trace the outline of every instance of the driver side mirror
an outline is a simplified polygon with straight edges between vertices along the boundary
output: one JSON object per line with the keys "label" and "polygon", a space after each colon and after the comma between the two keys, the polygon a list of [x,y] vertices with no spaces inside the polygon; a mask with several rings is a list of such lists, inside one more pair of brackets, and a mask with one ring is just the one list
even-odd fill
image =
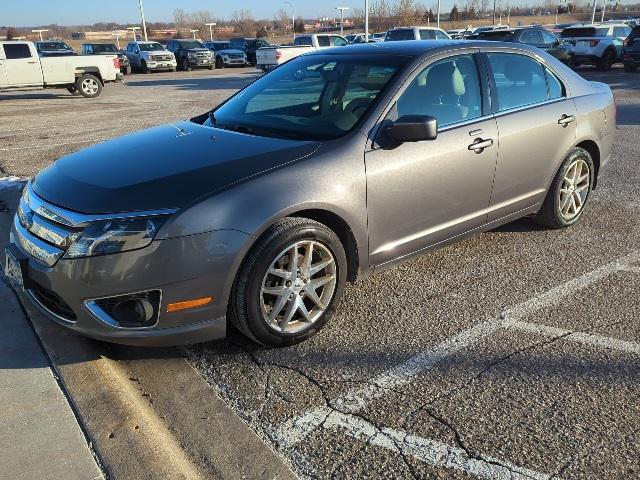
{"label": "driver side mirror", "polygon": [[437,118],[426,115],[407,115],[399,118],[393,123],[385,129],[385,133],[390,138],[399,143],[424,141],[429,140],[436,140],[438,132]]}

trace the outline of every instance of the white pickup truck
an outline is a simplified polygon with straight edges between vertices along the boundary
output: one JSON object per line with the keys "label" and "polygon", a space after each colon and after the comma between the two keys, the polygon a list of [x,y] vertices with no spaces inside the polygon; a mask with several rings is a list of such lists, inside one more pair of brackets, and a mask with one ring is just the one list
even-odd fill
{"label": "white pickup truck", "polygon": [[105,83],[119,81],[122,77],[119,58],[115,55],[95,56],[81,56],[40,57],[33,42],[19,41],[0,41],[0,91],[18,89],[66,88],[72,94],[92,98],[99,96]]}
{"label": "white pickup truck", "polygon": [[320,49],[346,45],[349,43],[346,38],[339,35],[331,34],[309,34],[297,36],[292,45],[265,47],[261,48],[256,51],[257,67],[266,72],[291,59],[308,52]]}

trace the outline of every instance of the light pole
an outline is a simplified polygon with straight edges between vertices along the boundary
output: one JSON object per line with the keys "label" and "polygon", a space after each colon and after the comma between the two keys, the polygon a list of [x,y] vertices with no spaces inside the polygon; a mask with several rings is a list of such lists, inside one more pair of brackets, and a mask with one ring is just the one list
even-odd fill
{"label": "light pole", "polygon": [[595,16],[596,10],[597,0],[594,0],[593,5],[592,17],[591,22],[592,24],[595,23]]}
{"label": "light pole", "polygon": [[136,34],[136,30],[140,30],[140,27],[128,27],[125,29],[130,30],[131,30],[133,34],[133,40],[136,41],[137,41]]}
{"label": "light pole", "polygon": [[368,43],[369,39],[369,0],[365,0],[365,43]]}
{"label": "light pole", "polygon": [[437,19],[436,17],[437,23],[437,28],[440,28],[440,18],[441,4],[441,0],[438,0],[437,3]]}
{"label": "light pole", "polygon": [[145,42],[146,41],[148,40],[147,34],[146,23],[144,13],[143,4],[143,0],[139,0],[139,4],[141,15]]}
{"label": "light pole", "polygon": [[117,46],[118,50],[120,50],[121,46],[120,48],[119,37],[123,34],[119,33],[114,33],[116,32],[112,33],[112,36],[116,38]]}
{"label": "light pole", "polygon": [[217,25],[214,21],[213,23],[205,23],[205,26],[208,26],[210,31],[210,40],[213,41],[212,28],[213,27]]}
{"label": "light pole", "polygon": [[192,33],[194,41],[196,38],[196,32],[198,32],[198,30],[196,29],[190,29],[189,31]]}
{"label": "light pole", "polygon": [[293,40],[295,41],[295,23],[294,8],[292,3],[287,1],[283,3],[291,7],[292,23]]}
{"label": "light pole", "polygon": [[48,29],[37,29],[30,31],[33,33],[38,33],[40,38],[40,41],[43,41],[43,37],[42,33],[46,32],[50,32],[49,31]]}
{"label": "light pole", "polygon": [[341,18],[340,25],[340,35],[343,35],[343,29],[344,15],[344,11],[349,10],[350,7],[335,7],[337,8],[335,9],[340,11]]}

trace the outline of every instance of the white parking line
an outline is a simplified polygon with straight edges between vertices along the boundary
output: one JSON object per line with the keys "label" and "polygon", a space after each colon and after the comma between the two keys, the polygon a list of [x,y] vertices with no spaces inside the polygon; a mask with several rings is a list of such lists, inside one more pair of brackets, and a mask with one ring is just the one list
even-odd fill
{"label": "white parking line", "polygon": [[564,336],[563,340],[583,344],[606,348],[623,352],[640,355],[640,343],[621,340],[601,335],[578,332],[540,324],[521,321],[507,320],[504,325],[507,328],[515,329],[526,332],[551,337],[555,337]]}
{"label": "white parking line", "polygon": [[450,446],[441,442],[412,435],[404,431],[386,428],[380,429],[364,419],[350,415],[342,414],[334,411],[326,418],[325,427],[340,427],[353,437],[368,442],[373,445],[406,455],[410,455],[423,462],[433,466],[459,470],[478,478],[493,480],[522,480],[527,479],[548,480],[551,476],[521,467],[487,456],[482,456],[478,459],[470,457],[463,449]]}
{"label": "white parking line", "polygon": [[[444,359],[476,343],[504,326],[520,321],[529,315],[550,306],[608,276],[626,268],[640,261],[640,251],[636,251],[626,256],[615,260],[603,266],[551,289],[513,307],[497,317],[481,323],[446,340],[428,351],[419,353],[407,361],[382,373],[370,381],[368,386],[354,389],[330,402],[335,407],[346,413],[356,413],[373,400],[386,394],[385,388],[396,388],[411,382],[419,374],[429,370]],[[301,441],[317,428],[322,425],[334,409],[326,405],[308,411],[280,425],[273,434],[284,445],[291,446]]]}
{"label": "white parking line", "polygon": [[625,272],[636,273],[640,273],[640,266],[625,266],[627,267],[620,269]]}

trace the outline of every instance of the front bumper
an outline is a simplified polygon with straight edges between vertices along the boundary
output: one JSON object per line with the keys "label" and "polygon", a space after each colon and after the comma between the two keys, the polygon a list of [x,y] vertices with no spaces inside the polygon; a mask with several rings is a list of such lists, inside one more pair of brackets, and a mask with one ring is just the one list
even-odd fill
{"label": "front bumper", "polygon": [[152,61],[150,60],[146,62],[148,70],[171,70],[177,68],[177,63],[175,60],[171,61]]}
{"label": "front bumper", "polygon": [[[101,340],[132,345],[156,346],[203,342],[224,338],[226,333],[226,319],[227,301],[235,271],[238,255],[249,236],[238,231],[222,230],[181,238],[154,241],[146,248],[117,254],[75,259],[60,259],[50,268],[29,254],[25,241],[39,241],[21,228],[16,219],[13,225],[9,247],[12,253],[21,262],[26,293],[38,309],[50,319],[80,334]],[[106,322],[88,308],[88,302],[97,299],[129,294],[150,290],[161,290],[161,298],[158,321],[152,326],[129,328]],[[175,312],[167,312],[167,304],[203,297],[213,297],[212,302],[204,306]],[[56,302],[43,301],[50,298],[56,299],[66,308],[58,308]]]}
{"label": "front bumper", "polygon": [[188,58],[189,66],[192,67],[210,67],[214,65],[214,60],[211,58]]}
{"label": "front bumper", "polygon": [[588,64],[597,65],[602,61],[602,57],[596,55],[588,54],[574,54],[574,63]]}

